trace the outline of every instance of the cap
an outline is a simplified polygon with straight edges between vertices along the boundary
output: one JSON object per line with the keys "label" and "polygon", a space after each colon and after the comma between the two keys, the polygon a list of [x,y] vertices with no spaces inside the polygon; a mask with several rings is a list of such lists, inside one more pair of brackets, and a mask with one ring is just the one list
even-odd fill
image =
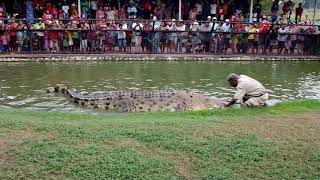
{"label": "cap", "polygon": [[211,18],[214,20],[217,20],[217,18],[215,17]]}
{"label": "cap", "polygon": [[230,20],[228,19],[226,19],[225,22],[230,22]]}
{"label": "cap", "polygon": [[227,81],[232,80],[237,80],[239,77],[237,74],[233,73],[229,74],[227,77]]}
{"label": "cap", "polygon": [[207,19],[211,19],[211,16],[207,16]]}

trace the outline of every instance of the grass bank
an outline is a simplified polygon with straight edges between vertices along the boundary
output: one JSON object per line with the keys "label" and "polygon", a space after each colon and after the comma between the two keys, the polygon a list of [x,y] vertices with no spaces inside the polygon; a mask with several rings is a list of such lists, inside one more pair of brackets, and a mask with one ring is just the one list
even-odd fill
{"label": "grass bank", "polygon": [[146,179],[155,179],[236,178],[291,178],[320,178],[320,101],[307,100],[283,103],[273,107],[257,109],[227,109],[180,113],[156,113],[96,115],[65,113],[37,112],[27,112],[11,110],[0,110],[0,179],[18,179],[22,178],[35,179],[63,178],[82,179],[104,178],[123,179],[141,178]]}

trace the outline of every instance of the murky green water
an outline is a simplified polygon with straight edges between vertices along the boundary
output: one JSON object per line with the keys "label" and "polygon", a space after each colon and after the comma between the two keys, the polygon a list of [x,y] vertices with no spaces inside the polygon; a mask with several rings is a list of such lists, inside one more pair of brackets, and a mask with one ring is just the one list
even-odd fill
{"label": "murky green water", "polygon": [[67,84],[79,90],[91,92],[114,90],[139,89],[164,89],[168,88],[179,89],[190,89],[203,92],[218,98],[227,98],[233,95],[234,90],[229,87],[225,79],[228,73],[234,72],[251,76],[259,80],[270,90],[271,99],[287,100],[294,99],[307,98],[320,99],[320,62],[284,62],[280,63],[272,62],[142,62],[105,62],[83,63],[69,62],[71,63],[0,63],[0,108],[18,108],[34,110],[61,111],[92,111],[92,110],[80,108],[62,96],[44,93],[46,88],[58,84]]}

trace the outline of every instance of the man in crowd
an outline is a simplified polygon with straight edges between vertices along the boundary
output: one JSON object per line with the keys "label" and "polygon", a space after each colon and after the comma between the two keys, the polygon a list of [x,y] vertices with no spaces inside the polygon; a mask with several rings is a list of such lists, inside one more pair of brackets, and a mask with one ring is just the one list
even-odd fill
{"label": "man in crowd", "polygon": [[299,5],[296,9],[296,13],[295,17],[296,23],[300,22],[301,20],[302,14],[303,12],[302,3],[299,3]]}
{"label": "man in crowd", "polygon": [[266,91],[265,87],[258,81],[248,76],[244,75],[238,75],[233,73],[229,75],[228,74],[227,80],[230,86],[236,88],[236,92],[234,96],[231,101],[227,104],[226,103],[225,107],[228,107],[234,104],[238,101],[240,101],[242,106],[255,107],[262,106],[266,105],[266,100],[268,100],[268,94]]}
{"label": "man in crowd", "polygon": [[222,25],[221,29],[224,34],[222,35],[224,36],[223,41],[224,45],[224,49],[225,55],[229,47],[231,35],[231,27],[230,20],[228,19],[226,19],[224,24]]}

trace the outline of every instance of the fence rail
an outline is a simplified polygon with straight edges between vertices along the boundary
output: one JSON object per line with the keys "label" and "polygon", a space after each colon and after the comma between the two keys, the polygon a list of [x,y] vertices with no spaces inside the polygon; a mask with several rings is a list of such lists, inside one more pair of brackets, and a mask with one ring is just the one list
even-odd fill
{"label": "fence rail", "polygon": [[[230,22],[230,30],[226,32],[214,29],[214,23],[209,21],[197,22],[199,26],[195,28],[195,23],[188,21],[161,21],[157,22],[149,20],[134,19],[118,20],[92,19],[86,20],[62,20],[62,25],[73,24],[79,25],[77,27],[59,28],[52,25],[53,21],[39,29],[33,25],[43,20],[38,19],[31,22],[25,19],[16,19],[21,25],[21,29],[0,28],[0,53],[6,53],[10,52],[21,53],[105,53],[113,52],[140,53],[209,53],[218,54],[222,53],[231,54],[272,54],[285,55],[289,54],[320,55],[320,38],[318,26],[308,25],[276,24],[271,24],[269,31],[263,33],[259,32],[251,32],[237,29],[236,26],[245,26],[253,24],[238,22]],[[167,22],[179,24],[184,27],[180,29],[173,28],[164,30],[166,28],[159,28],[159,23],[165,24]],[[141,23],[144,25],[138,30],[133,28],[132,23]],[[283,31],[279,34],[278,29],[284,27],[291,31]],[[109,23],[107,27],[103,26],[99,26],[99,22],[105,23]],[[79,27],[80,23],[87,23],[88,27]],[[199,27],[206,25],[212,27],[205,29]],[[121,29],[119,24],[126,25],[126,28]],[[0,19],[2,21],[10,21],[13,19]],[[290,28],[297,28],[293,33]],[[222,24],[223,22],[214,22]]]}

